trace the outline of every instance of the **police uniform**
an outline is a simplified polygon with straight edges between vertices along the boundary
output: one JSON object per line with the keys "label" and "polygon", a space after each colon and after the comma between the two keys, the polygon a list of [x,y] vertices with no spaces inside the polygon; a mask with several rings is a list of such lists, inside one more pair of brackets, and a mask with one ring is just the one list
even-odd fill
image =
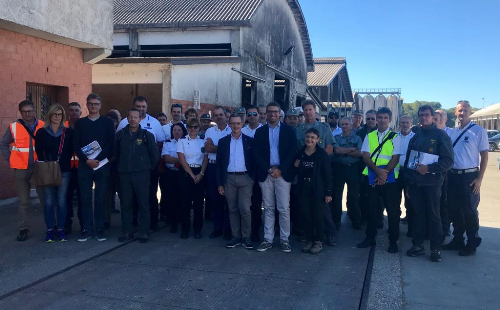
{"label": "police uniform", "polygon": [[[165,191],[170,203],[166,203],[165,214],[171,226],[170,231],[173,233],[177,232],[178,224],[180,220],[182,206],[182,202],[179,183],[180,173],[180,164],[165,163],[165,174],[164,176],[166,184]],[[164,142],[162,150],[161,156],[167,155],[171,157],[178,158],[177,149],[178,140],[172,139]]]}
{"label": "police uniform", "polygon": [[[179,183],[182,203],[181,218],[181,227],[183,235],[187,238],[190,230],[190,212],[192,207],[194,212],[193,227],[195,234],[200,234],[203,226],[203,204],[204,182],[195,183],[191,176],[183,169],[180,171]],[[205,141],[201,139],[197,136],[195,139],[191,139],[189,135],[184,138],[178,140],[177,147],[177,153],[181,153],[184,155],[186,162],[194,174],[196,175],[202,172],[202,166],[205,155],[204,144]]]}
{"label": "police uniform", "polygon": [[[457,244],[463,244],[463,234],[466,233],[467,237],[467,246],[470,251],[474,251],[480,245],[482,240],[478,235],[479,225],[478,208],[480,197],[480,193],[474,194],[473,187],[469,185],[479,176],[480,152],[489,151],[489,146],[487,133],[485,129],[475,124],[472,121],[461,129],[457,127],[448,132],[454,147],[455,160],[453,167],[448,174],[448,192],[453,194],[448,197],[448,205],[454,229],[453,233],[454,237],[453,242]],[[459,139],[459,137],[465,130],[465,132]]]}
{"label": "police uniform", "polygon": [[[341,221],[342,209],[342,200],[344,184],[347,184],[347,213],[355,228],[359,228],[361,218],[361,214],[359,208],[359,182],[358,167],[359,157],[354,157],[346,155],[341,155],[335,154],[332,158],[332,171],[334,172],[333,185],[333,220],[336,224]],[[354,147],[358,150],[360,150],[362,146],[362,140],[356,135],[351,133],[348,137],[343,134],[334,136],[333,148],[339,147],[346,148]]]}

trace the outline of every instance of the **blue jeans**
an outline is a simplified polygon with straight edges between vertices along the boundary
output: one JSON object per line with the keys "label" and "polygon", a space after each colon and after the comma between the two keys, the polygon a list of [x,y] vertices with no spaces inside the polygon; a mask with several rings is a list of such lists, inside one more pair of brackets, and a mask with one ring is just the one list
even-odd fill
{"label": "blue jeans", "polygon": [[56,210],[57,218],[57,225],[58,229],[63,229],[65,224],[67,211],[66,196],[69,183],[71,176],[71,172],[63,172],[62,175],[62,180],[60,186],[48,187],[43,187],[44,197],[44,212],[45,222],[47,226],[47,229],[53,229],[55,220],[54,216]]}
{"label": "blue jeans", "polygon": [[[91,233],[94,231],[97,232],[103,229],[105,214],[104,204],[105,196],[109,181],[110,169],[110,165],[107,164],[95,171],[85,164],[80,164],[78,171],[78,177],[82,206],[83,229]],[[92,187],[95,182],[94,193],[93,195]],[[92,203],[92,197],[94,196],[94,203]]]}

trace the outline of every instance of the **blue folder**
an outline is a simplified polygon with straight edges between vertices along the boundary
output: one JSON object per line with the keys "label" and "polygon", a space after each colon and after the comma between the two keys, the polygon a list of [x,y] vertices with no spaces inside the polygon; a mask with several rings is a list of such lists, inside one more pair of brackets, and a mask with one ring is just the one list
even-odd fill
{"label": "blue folder", "polygon": [[[375,183],[375,179],[377,178],[377,174],[372,169],[368,168],[368,181],[370,185],[374,185]],[[395,174],[394,169],[388,173],[387,178],[387,182],[385,183],[392,183],[396,182]],[[383,166],[376,166],[383,169],[387,166],[385,165],[381,165]]]}

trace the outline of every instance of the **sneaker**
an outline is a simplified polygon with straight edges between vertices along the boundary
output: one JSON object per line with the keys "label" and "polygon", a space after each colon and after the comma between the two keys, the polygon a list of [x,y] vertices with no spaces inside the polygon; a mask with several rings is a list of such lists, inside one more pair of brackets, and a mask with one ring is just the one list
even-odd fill
{"label": "sneaker", "polygon": [[21,231],[20,229],[19,235],[17,237],[17,241],[26,241],[29,231],[28,229],[22,229]]}
{"label": "sneaker", "polygon": [[446,251],[453,250],[462,250],[465,246],[463,239],[461,239],[453,238],[451,242],[442,246],[443,250],[448,250]]}
{"label": "sneaker", "polygon": [[322,246],[322,242],[320,241],[315,241],[313,246],[312,247],[310,251],[311,254],[318,254],[322,251],[323,247]]}
{"label": "sneaker", "polygon": [[229,248],[235,248],[237,246],[241,245],[241,240],[238,238],[232,238],[231,241],[226,244],[226,247]]}
{"label": "sneaker", "polygon": [[47,230],[46,235],[46,237],[45,242],[49,243],[53,243],[55,241],[54,232],[52,229],[51,230]]}
{"label": "sneaker", "polygon": [[102,242],[102,241],[106,241],[107,240],[105,236],[104,238],[104,232],[105,231],[101,230],[97,232],[96,237],[97,241]]}
{"label": "sneaker", "polygon": [[373,239],[366,238],[365,240],[360,243],[357,244],[357,247],[360,248],[367,248],[376,245],[376,241]]}
{"label": "sneaker", "polygon": [[336,244],[335,236],[333,235],[331,235],[326,237],[326,244],[329,246],[335,246]]}
{"label": "sneaker", "polygon": [[425,249],[423,245],[413,245],[411,249],[407,250],[407,255],[411,257],[415,257],[420,255],[424,255],[425,253]]}
{"label": "sneaker", "polygon": [[121,242],[127,242],[133,240],[134,236],[133,238],[133,233],[128,233],[124,234],[118,238],[118,241]]}
{"label": "sneaker", "polygon": [[66,242],[67,240],[67,238],[64,232],[64,230],[58,230],[57,233],[57,237],[60,243],[61,242]]}
{"label": "sneaker", "polygon": [[430,258],[432,262],[441,262],[441,254],[440,250],[431,250],[431,256]]}
{"label": "sneaker", "polygon": [[273,247],[272,243],[271,243],[267,241],[263,241],[259,246],[257,249],[257,251],[262,252],[267,251],[267,250],[272,248]]}
{"label": "sneaker", "polygon": [[253,245],[253,244],[250,238],[244,238],[242,242],[243,247],[246,249],[250,250],[254,248]]}
{"label": "sneaker", "polygon": [[313,246],[313,242],[311,241],[307,241],[306,245],[303,247],[301,251],[304,253],[309,253],[311,250]]}
{"label": "sneaker", "polygon": [[389,252],[387,253],[398,253],[398,251],[399,251],[397,242],[390,242],[390,244],[387,251]]}
{"label": "sneaker", "polygon": [[148,235],[144,233],[140,234],[139,234],[138,238],[140,243],[147,243],[149,240]]}
{"label": "sneaker", "polygon": [[472,244],[468,243],[460,250],[459,251],[459,255],[462,256],[470,256],[476,254],[476,247],[471,245]]}
{"label": "sneaker", "polygon": [[90,238],[92,237],[90,233],[88,231],[84,230],[83,230],[80,235],[80,237],[76,240],[80,242],[84,242],[86,241]]}
{"label": "sneaker", "polygon": [[281,241],[281,248],[283,252],[287,253],[291,252],[291,247],[288,241]]}
{"label": "sneaker", "polygon": [[211,239],[217,238],[223,235],[223,232],[219,230],[214,230],[209,236],[210,240]]}

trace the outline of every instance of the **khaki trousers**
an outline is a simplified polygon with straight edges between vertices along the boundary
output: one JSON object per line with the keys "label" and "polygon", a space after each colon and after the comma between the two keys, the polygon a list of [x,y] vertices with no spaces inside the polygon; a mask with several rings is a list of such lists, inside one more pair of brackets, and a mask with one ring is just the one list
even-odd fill
{"label": "khaki trousers", "polygon": [[[14,169],[17,190],[18,192],[19,205],[18,212],[18,224],[20,230],[28,229],[28,210],[30,203],[30,194],[31,186],[30,179],[33,173],[34,169],[32,166],[27,169]],[[37,187],[36,189],[40,202],[41,208],[44,209],[44,196],[43,192],[42,187]]]}

